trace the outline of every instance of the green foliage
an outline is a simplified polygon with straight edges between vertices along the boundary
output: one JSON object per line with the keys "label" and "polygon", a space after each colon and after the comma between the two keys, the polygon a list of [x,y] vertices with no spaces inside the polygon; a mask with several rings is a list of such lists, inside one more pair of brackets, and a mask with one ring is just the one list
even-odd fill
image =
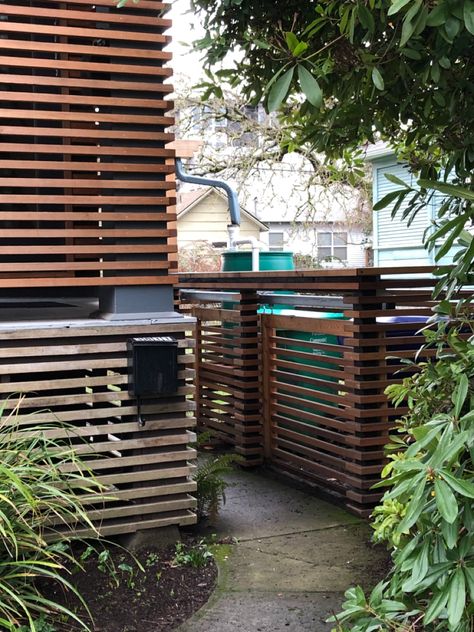
{"label": "green foliage", "polygon": [[[209,69],[219,60],[227,65],[215,82],[211,72],[209,86],[218,89],[223,78],[243,90],[250,100],[259,101],[265,96],[269,110],[281,108],[281,116],[285,118],[297,112],[299,125],[293,128],[300,138],[310,138],[320,152],[340,155],[341,148],[355,147],[380,135],[391,142],[410,148],[412,163],[438,164],[441,154],[459,152],[468,168],[474,159],[469,93],[474,71],[471,61],[474,9],[472,0],[447,1],[427,4],[419,0],[372,0],[351,3],[339,0],[318,3],[289,0],[284,3],[265,0],[193,0],[193,5],[202,17],[205,35],[197,44],[198,50],[205,51]],[[238,47],[244,54],[228,58],[227,52]]]}
{"label": "green foliage", "polygon": [[[467,230],[473,218],[474,178],[474,119],[472,115],[474,27],[474,0],[439,0],[429,3],[419,0],[313,1],[237,0],[193,0],[192,4],[202,17],[205,35],[196,46],[206,54],[209,79],[206,83],[206,95],[220,92],[224,81],[241,90],[250,102],[266,101],[268,111],[276,111],[285,134],[281,144],[288,152],[299,146],[310,146],[333,161],[379,139],[386,141],[419,179],[418,189],[404,186],[399,192],[391,193],[376,208],[392,205],[393,213],[402,213],[408,224],[432,201],[434,189],[446,196],[435,225],[426,232],[427,245],[440,263],[453,244],[460,241],[453,271],[441,267],[436,295],[451,294],[470,281],[474,258],[474,243]],[[214,75],[211,70],[217,61],[227,66]],[[228,56],[228,51],[237,48],[244,54]]]}
{"label": "green foliage", "polygon": [[93,530],[81,499],[82,494],[96,494],[100,487],[77,457],[72,447],[65,443],[49,438],[53,426],[33,425],[37,416],[32,415],[30,426],[26,427],[16,422],[17,409],[5,414],[5,403],[0,410],[0,627],[5,630],[27,630],[33,632],[51,632],[49,620],[50,614],[61,614],[71,618],[84,628],[89,628],[72,612],[42,596],[37,580],[46,579],[58,582],[66,590],[77,593],[64,574],[65,563],[73,559],[68,544],[72,535],[70,530],[81,523]]}
{"label": "green foliage", "polygon": [[[124,578],[128,588],[135,589],[135,579],[138,571],[144,572],[144,568],[137,559],[128,550],[126,554],[133,562],[133,566],[125,561],[125,555],[122,553],[119,558],[119,563],[116,563],[110,545],[116,548],[120,545],[107,542],[108,546],[88,545],[81,554],[79,559],[78,570],[82,570],[82,563],[93,558],[99,571],[108,577],[112,586],[118,588]],[[147,567],[153,565],[159,557],[155,554],[151,553],[146,560]]]}
{"label": "green foliage", "polygon": [[209,549],[207,544],[204,540],[200,540],[198,543],[192,546],[188,546],[181,542],[177,543],[175,549],[175,556],[173,561],[173,565],[178,566],[188,565],[194,568],[200,568],[206,566],[213,557],[212,553]]}
{"label": "green foliage", "polygon": [[348,590],[342,613],[334,619],[338,624],[337,630],[366,632],[373,630],[471,632],[474,618],[474,434],[474,335],[467,340],[461,333],[469,330],[470,322],[462,321],[456,326],[442,321],[437,330],[427,332],[427,343],[437,350],[433,361],[419,364],[417,373],[388,388],[388,395],[396,405],[406,400],[409,412],[398,421],[398,430],[388,447],[390,461],[383,471],[382,480],[377,486],[387,489],[373,516],[374,538],[387,542],[392,551],[393,569],[389,578],[377,586],[367,598],[359,587]]}
{"label": "green foliage", "polygon": [[[193,477],[197,484],[196,496],[197,498],[197,515],[199,520],[207,516],[212,523],[216,518],[221,507],[226,501],[225,493],[228,483],[223,476],[232,471],[234,464],[241,462],[243,458],[239,455],[233,454],[226,454],[214,455],[207,454],[199,456],[197,469]],[[196,445],[199,448],[208,443],[212,437],[212,433],[208,431],[200,434]]]}
{"label": "green foliage", "polygon": [[233,454],[222,454],[217,456],[205,456],[200,458],[197,469],[193,477],[197,484],[196,496],[197,498],[197,513],[199,520],[207,516],[212,523],[215,520],[221,507],[226,501],[225,491],[229,483],[222,477],[227,473],[231,472],[235,463],[241,461],[241,456]]}

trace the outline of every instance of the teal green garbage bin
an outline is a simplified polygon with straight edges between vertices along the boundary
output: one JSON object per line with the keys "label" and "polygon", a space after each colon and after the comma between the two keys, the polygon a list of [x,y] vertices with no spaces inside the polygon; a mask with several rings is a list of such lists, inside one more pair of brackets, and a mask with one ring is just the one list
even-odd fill
{"label": "teal green garbage bin", "polygon": [[[259,253],[259,271],[285,271],[294,269],[293,256],[293,252],[279,251],[274,251],[262,252]],[[222,254],[222,271],[226,272],[239,271],[252,271],[252,252],[248,250],[239,250],[237,251],[227,251]]]}

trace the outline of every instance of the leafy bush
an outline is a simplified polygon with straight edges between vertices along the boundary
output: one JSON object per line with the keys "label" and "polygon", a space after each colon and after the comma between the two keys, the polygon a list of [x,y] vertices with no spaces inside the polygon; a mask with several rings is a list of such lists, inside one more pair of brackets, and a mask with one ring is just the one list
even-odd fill
{"label": "leafy bush", "polygon": [[65,590],[76,591],[61,572],[64,568],[64,563],[72,557],[67,544],[72,535],[72,528],[81,523],[93,529],[80,496],[98,492],[98,485],[77,458],[72,447],[66,443],[49,438],[53,426],[23,426],[17,423],[17,408],[6,415],[4,404],[0,410],[0,628],[7,630],[22,630],[34,632],[47,628],[47,618],[51,613],[62,614],[75,620],[87,630],[86,625],[72,612],[42,596],[38,581],[42,578],[59,582]]}
{"label": "leafy bush", "polygon": [[348,589],[342,613],[333,618],[339,631],[368,632],[374,630],[391,630],[401,632],[430,631],[472,632],[474,621],[474,434],[472,430],[474,419],[474,336],[465,341],[460,334],[461,326],[450,328],[445,321],[438,329],[427,333],[429,343],[436,347],[436,356],[433,361],[418,364],[419,372],[388,389],[389,396],[396,405],[407,400],[409,413],[398,422],[398,432],[388,447],[390,460],[383,472],[379,486],[388,488],[373,515],[373,526],[376,540],[387,542],[392,550],[393,569],[388,578],[376,586],[368,597],[360,587]]}

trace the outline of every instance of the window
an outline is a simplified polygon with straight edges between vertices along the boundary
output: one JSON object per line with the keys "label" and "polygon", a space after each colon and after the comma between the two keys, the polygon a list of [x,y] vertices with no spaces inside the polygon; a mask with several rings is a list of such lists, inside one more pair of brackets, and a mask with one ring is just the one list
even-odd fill
{"label": "window", "polygon": [[317,235],[317,240],[318,260],[334,257],[342,261],[347,261],[347,233],[343,232],[331,233],[333,232],[319,232]]}
{"label": "window", "polygon": [[284,232],[269,232],[269,249],[272,251],[283,250],[284,244]]}

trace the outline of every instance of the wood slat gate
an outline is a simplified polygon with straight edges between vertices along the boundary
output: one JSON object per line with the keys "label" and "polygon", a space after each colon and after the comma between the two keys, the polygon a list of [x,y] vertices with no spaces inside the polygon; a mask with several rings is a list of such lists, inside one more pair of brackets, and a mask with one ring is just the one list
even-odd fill
{"label": "wood slat gate", "polygon": [[176,266],[175,192],[173,151],[164,147],[174,137],[165,129],[174,123],[168,112],[174,103],[164,98],[173,88],[164,82],[172,73],[165,65],[171,55],[162,49],[170,39],[165,33],[171,22],[162,16],[169,5],[152,0],[130,1],[120,10],[115,0],[2,0],[0,7],[0,118],[0,288],[171,284],[176,280],[167,273]]}

